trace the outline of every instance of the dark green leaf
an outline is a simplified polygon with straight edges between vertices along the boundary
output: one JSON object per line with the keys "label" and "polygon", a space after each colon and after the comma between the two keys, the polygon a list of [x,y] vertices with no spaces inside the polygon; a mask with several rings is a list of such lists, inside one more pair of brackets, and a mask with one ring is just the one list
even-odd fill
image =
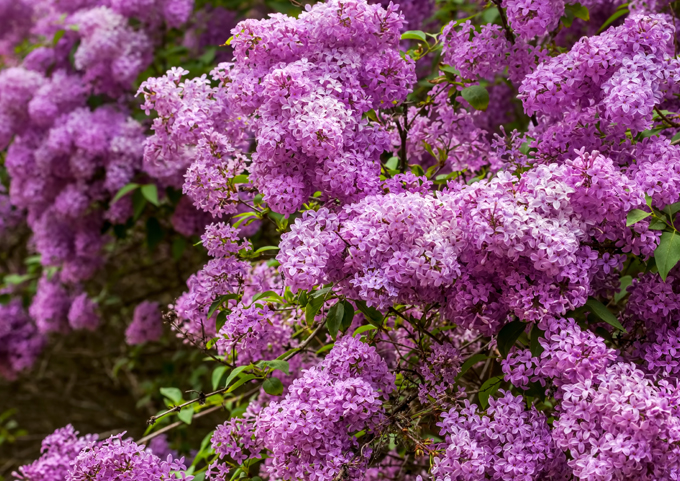
{"label": "dark green leaf", "polygon": [[121,188],[116,194],[112,200],[111,203],[112,204],[116,202],[128,193],[138,188],[139,188],[139,184],[133,183],[129,183]]}
{"label": "dark green leaf", "polygon": [[354,317],[355,311],[352,305],[348,300],[343,301],[344,307],[343,317],[342,320],[341,329],[344,333],[350,327]]}
{"label": "dark green leaf", "polygon": [[484,354],[476,354],[467,359],[463,364],[457,377],[458,378],[462,377],[468,370],[478,363],[487,359],[489,357]]}
{"label": "dark green leaf", "polygon": [[378,310],[373,307],[367,306],[366,302],[362,300],[357,300],[359,301],[355,301],[357,307],[364,315],[368,321],[375,326],[378,327],[383,324],[384,316]]}
{"label": "dark green leaf", "polygon": [[535,325],[534,325],[531,332],[530,349],[532,356],[537,357],[542,353],[544,349],[542,345],[540,344],[539,340],[544,337],[544,331],[540,329]]}
{"label": "dark green leaf", "polygon": [[627,288],[632,282],[632,276],[627,275],[620,278],[620,291],[616,294],[614,298],[617,303],[627,294]]}
{"label": "dark green leaf", "polygon": [[326,325],[330,335],[335,340],[338,332],[341,326],[344,314],[344,306],[342,302],[338,302],[329,309],[326,322]]}
{"label": "dark green leaf", "polygon": [[161,226],[159,222],[155,217],[152,217],[147,220],[146,226],[147,236],[147,245],[150,251],[153,251],[163,239],[165,235],[165,231]]}
{"label": "dark green leaf", "polygon": [[651,215],[651,213],[638,209],[634,209],[627,214],[627,219],[626,226],[631,226]]}
{"label": "dark green leaf", "polygon": [[319,311],[324,303],[325,298],[322,296],[317,296],[319,297],[312,296],[307,305],[305,311],[305,317],[308,324],[310,324],[313,322],[316,315]]}
{"label": "dark green leaf", "polygon": [[265,380],[263,384],[263,388],[266,393],[275,396],[280,396],[283,392],[283,384],[277,377],[272,377]]}
{"label": "dark green leaf", "polygon": [[497,345],[500,353],[503,358],[507,357],[510,350],[520,336],[525,331],[526,324],[521,321],[517,320],[505,325],[498,334],[497,339]]}
{"label": "dark green leaf", "polygon": [[649,226],[649,230],[664,230],[667,226],[666,221],[665,223],[662,219],[656,218],[651,221]]}
{"label": "dark green leaf", "polygon": [[136,190],[133,195],[133,218],[135,221],[140,217],[144,210],[147,204],[147,200],[140,191],[141,190]]}
{"label": "dark green leaf", "polygon": [[187,243],[185,237],[177,237],[173,240],[172,247],[172,254],[173,260],[178,261],[182,256],[186,248]]}
{"label": "dark green leaf", "polygon": [[141,186],[141,191],[145,198],[151,203],[156,206],[160,205],[159,204],[157,186],[154,184],[148,184]]}
{"label": "dark green leaf", "polygon": [[626,332],[622,325],[620,323],[616,316],[611,313],[606,306],[596,299],[591,297],[590,297],[586,303],[586,307],[588,308],[603,321],[620,330]]}
{"label": "dark green leaf", "polygon": [[658,246],[655,251],[654,256],[659,273],[664,282],[669,272],[680,260],[680,234],[675,231],[671,232],[663,232]]}
{"label": "dark green leaf", "polygon": [[212,316],[215,311],[226,301],[233,299],[237,299],[239,295],[235,294],[227,294],[222,296],[221,296],[212,303],[209,310],[208,315],[208,319]]}
{"label": "dark green leaf", "polygon": [[489,397],[496,393],[500,387],[503,380],[503,375],[499,376],[496,376],[489,379],[483,383],[478,394],[479,399],[482,409],[486,409],[488,406],[488,401]]}
{"label": "dark green leaf", "polygon": [[417,30],[413,30],[411,31],[407,31],[402,34],[401,37],[402,40],[416,40],[420,41],[424,43],[427,43],[427,39],[426,35],[423,31]]}
{"label": "dark green leaf", "polygon": [[487,90],[483,87],[479,85],[473,85],[462,90],[461,95],[474,109],[484,111],[487,109],[489,102],[489,95]]}
{"label": "dark green leaf", "polygon": [[600,28],[597,33],[599,34],[603,31],[619,18],[624,15],[628,14],[629,13],[629,9],[627,8],[623,8],[618,10],[607,19]]}
{"label": "dark green leaf", "polygon": [[219,332],[226,322],[227,315],[229,314],[229,311],[225,310],[224,311],[220,311],[216,317],[215,322],[216,328],[216,332]]}
{"label": "dark green leaf", "polygon": [[167,398],[176,404],[181,404],[183,400],[182,393],[180,389],[173,387],[163,387],[159,389],[161,394],[162,395]]}

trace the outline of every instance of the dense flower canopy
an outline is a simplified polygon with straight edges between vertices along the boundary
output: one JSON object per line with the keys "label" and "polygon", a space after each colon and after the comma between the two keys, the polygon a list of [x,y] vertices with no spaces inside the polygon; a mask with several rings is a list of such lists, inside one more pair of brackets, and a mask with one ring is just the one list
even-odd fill
{"label": "dense flower canopy", "polygon": [[[201,480],[287,481],[680,480],[680,229],[680,71],[677,4],[660,1],[495,0],[490,2],[327,0],[317,2],[170,0],[0,0],[0,247],[0,375],[10,385],[28,384],[40,364],[40,379],[64,343],[95,344],[108,383],[124,384],[148,423],[146,430],[116,406],[115,428],[79,436],[81,417],[63,417],[32,462],[10,463],[14,478],[27,481]],[[11,421],[0,411],[0,440],[21,438]]]}

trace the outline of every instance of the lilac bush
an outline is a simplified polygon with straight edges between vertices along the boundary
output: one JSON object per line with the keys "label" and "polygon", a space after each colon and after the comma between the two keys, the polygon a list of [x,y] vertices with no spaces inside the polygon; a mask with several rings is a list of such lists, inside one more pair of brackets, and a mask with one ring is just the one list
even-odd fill
{"label": "lilac bush", "polygon": [[4,148],[0,173],[0,242],[10,246],[0,296],[0,375],[9,379],[28,377],[42,350],[76,336],[112,335],[120,355],[106,372],[115,381],[123,371],[138,407],[148,410],[148,427],[122,425],[112,435],[79,437],[70,425],[45,439],[39,459],[16,469],[15,478],[29,480],[363,480],[671,480],[680,478],[680,266],[680,146],[678,8],[674,3],[536,0],[465,2],[330,0],[315,2],[195,2],[184,0],[42,1],[0,5],[7,27],[0,35],[0,145]]}

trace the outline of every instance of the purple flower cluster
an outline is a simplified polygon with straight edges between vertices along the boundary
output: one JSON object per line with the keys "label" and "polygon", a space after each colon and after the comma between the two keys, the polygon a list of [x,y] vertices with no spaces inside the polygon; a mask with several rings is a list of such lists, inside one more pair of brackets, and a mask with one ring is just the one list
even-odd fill
{"label": "purple flower cluster", "polygon": [[78,432],[70,424],[62,428],[58,429],[42,441],[41,456],[32,463],[21,467],[13,475],[24,481],[67,481],[72,464],[83,449],[93,446],[97,439],[97,435],[78,436]]}
{"label": "purple flower cluster", "polygon": [[159,304],[155,302],[144,301],[135,307],[132,323],[127,328],[125,333],[127,345],[135,345],[159,340],[162,335],[163,329],[163,324]]}
{"label": "purple flower cluster", "polygon": [[569,452],[571,459],[568,463],[578,478],[593,480],[611,480],[638,479],[642,480],[673,479],[680,470],[680,449],[678,445],[680,433],[680,399],[677,387],[662,381],[654,385],[634,364],[618,363],[612,365],[592,379],[584,380],[563,387],[563,398],[559,407],[560,415],[554,422],[553,439],[560,448]]}
{"label": "purple flower cluster", "polygon": [[0,375],[7,378],[12,378],[18,373],[31,366],[42,350],[44,339],[23,308],[19,299],[13,299],[8,304],[0,305]]}
{"label": "purple flower cluster", "polygon": [[624,131],[627,127],[637,132],[650,128],[652,124],[653,107],[666,98],[671,98],[677,91],[677,79],[680,74],[678,60],[672,57],[674,51],[673,42],[675,29],[669,16],[636,14],[629,17],[622,26],[610,29],[598,36],[583,38],[568,52],[553,58],[539,65],[534,72],[527,75],[519,88],[520,97],[528,114],[537,113],[561,117],[563,113],[589,107],[595,108],[602,119],[615,124]]}
{"label": "purple flower cluster", "polygon": [[564,453],[560,451],[552,437],[545,415],[536,410],[533,406],[527,411],[523,399],[501,390],[499,399],[489,398],[489,406],[485,414],[477,413],[477,406],[465,401],[464,408],[453,408],[447,413],[442,413],[442,420],[436,424],[440,427],[440,435],[445,438],[442,455],[435,458],[432,473],[436,481],[455,479],[463,481],[480,481],[489,479],[501,481],[520,480],[569,480],[569,470]]}
{"label": "purple flower cluster", "polygon": [[266,467],[271,476],[285,480],[306,479],[310,471],[314,472],[315,480],[330,481],[344,468],[353,477],[363,470],[370,455],[370,449],[359,449],[359,443],[353,434],[363,430],[370,431],[378,430],[383,417],[382,401],[393,389],[394,377],[374,348],[352,337],[346,336],[337,342],[329,355],[320,365],[305,371],[301,377],[293,382],[286,397],[281,402],[273,402],[263,409],[257,420],[255,434],[271,453],[270,463]]}
{"label": "purple flower cluster", "polygon": [[257,141],[257,150],[253,153],[250,179],[274,211],[286,214],[294,213],[317,189],[330,198],[347,202],[376,191],[379,173],[379,156],[389,146],[386,132],[361,118],[370,109],[391,106],[403,101],[415,79],[413,63],[401,58],[398,53],[399,32],[404,20],[394,5],[384,9],[378,5],[369,5],[362,0],[340,2],[336,0],[311,6],[296,19],[278,14],[266,20],[246,20],[233,29],[234,67],[225,72],[230,81],[226,94],[231,106],[242,115],[248,116]]}
{"label": "purple flower cluster", "polygon": [[123,439],[123,434],[119,434],[99,443],[94,444],[81,450],[73,462],[66,481],[120,481],[132,479],[140,481],[167,481],[173,479],[179,479],[190,481],[194,478],[185,474],[184,458],[174,460],[170,454],[166,460],[162,460],[142,445],[138,445],[130,439]]}
{"label": "purple flower cluster", "polygon": [[625,226],[625,213],[644,202],[642,193],[604,157],[596,152],[589,154],[582,151],[564,165],[538,166],[517,178],[502,171],[490,181],[478,182],[466,187],[452,186],[448,192],[436,195],[405,192],[369,197],[334,214],[326,209],[305,212],[282,238],[280,255],[281,271],[292,288],[308,289],[315,285],[335,282],[341,292],[351,298],[359,298],[383,310],[394,302],[412,304],[438,303],[445,306],[448,318],[456,323],[494,332],[510,311],[524,320],[541,320],[547,315],[560,315],[587,302],[592,278],[600,271],[608,273],[621,267],[622,256],[600,255],[587,244],[593,241],[617,240],[623,250],[650,255],[658,239],[654,234],[635,236]]}
{"label": "purple flower cluster", "polygon": [[207,263],[200,271],[190,277],[187,282],[188,290],[178,298],[172,308],[181,322],[180,328],[183,333],[198,339],[207,339],[214,336],[216,332],[214,320],[210,320],[207,315],[213,301],[220,296],[239,293],[250,268],[250,264],[237,258],[235,254],[241,249],[250,246],[247,242],[239,243],[236,229],[226,223],[216,223],[207,227],[202,239],[208,251],[214,258]]}

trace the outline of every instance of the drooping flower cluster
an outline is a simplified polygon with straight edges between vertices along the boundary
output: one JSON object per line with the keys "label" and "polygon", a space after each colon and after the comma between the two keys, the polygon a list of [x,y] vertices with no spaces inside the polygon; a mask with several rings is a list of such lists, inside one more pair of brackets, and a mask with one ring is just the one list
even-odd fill
{"label": "drooping flower cluster", "polygon": [[313,471],[316,479],[330,481],[344,468],[352,476],[364,467],[370,452],[358,449],[359,443],[353,434],[365,430],[369,432],[379,428],[382,417],[382,401],[393,389],[394,377],[374,348],[353,337],[347,336],[337,342],[331,352],[321,364],[304,372],[302,377],[293,382],[284,400],[269,404],[262,412],[257,420],[255,433],[272,457],[267,469],[272,476],[286,480],[306,478],[309,471]]}
{"label": "drooping flower cluster", "polygon": [[[164,461],[148,450],[142,445],[138,445],[130,439],[123,439],[123,434],[119,434],[99,443],[94,444],[80,452],[74,461],[67,477],[68,481],[121,481],[131,479],[142,481],[167,481],[173,479],[179,479],[190,481],[194,477],[185,475],[184,457],[176,460],[170,456]],[[180,478],[176,477],[175,472],[181,473]]]}
{"label": "drooping flower cluster", "polygon": [[282,238],[280,255],[281,270],[291,287],[307,289],[316,284],[335,282],[347,297],[362,299],[383,310],[393,302],[419,304],[436,302],[444,306],[450,319],[457,323],[494,331],[509,311],[525,320],[540,320],[547,314],[560,315],[587,302],[590,281],[597,272],[620,268],[621,257],[601,256],[586,244],[591,240],[617,240],[623,250],[649,255],[656,244],[656,235],[647,232],[644,224],[637,226],[641,236],[633,236],[625,226],[624,213],[644,202],[642,195],[629,180],[615,169],[611,161],[596,153],[577,152],[576,158],[565,165],[539,166],[523,174],[519,181],[509,174],[500,173],[490,182],[480,182],[435,196],[406,193],[369,197],[334,214],[325,209],[305,212]]}
{"label": "drooping flower cluster", "polygon": [[680,74],[678,60],[672,57],[674,53],[673,42],[675,29],[667,16],[637,14],[629,17],[622,26],[610,29],[599,36],[581,39],[569,52],[544,62],[523,80],[519,90],[527,114],[538,113],[561,117],[565,111],[576,111],[590,107],[594,108],[602,119],[619,126],[619,133],[630,127],[635,133],[650,128],[654,106],[677,91],[677,79]]}
{"label": "drooping flower cluster", "polygon": [[197,273],[191,276],[187,282],[188,289],[172,306],[180,322],[179,329],[183,334],[199,339],[207,340],[216,334],[215,317],[208,319],[208,315],[211,304],[218,297],[230,294],[237,294],[243,285],[250,266],[247,262],[238,259],[235,255],[239,250],[248,246],[248,242],[238,243],[238,230],[225,223],[214,223],[206,228],[206,232],[202,237],[203,243],[210,255],[214,257]]}
{"label": "drooping flower cluster", "polygon": [[125,333],[126,337],[126,342],[130,345],[135,345],[147,342],[157,341],[162,336],[163,326],[159,304],[155,302],[144,301],[137,306],[134,311],[132,323],[127,328]]}
{"label": "drooping flower cluster", "polygon": [[447,413],[442,414],[442,420],[436,424],[441,428],[440,435],[445,437],[444,454],[436,458],[432,470],[435,480],[440,481],[452,479],[469,481],[496,480],[557,480],[568,479],[569,470],[566,465],[566,457],[556,446],[544,415],[534,408],[526,411],[523,399],[503,391],[498,399],[490,398],[486,414],[477,414],[477,406],[466,401],[462,409],[453,408]]}
{"label": "drooping flower cluster", "polygon": [[72,462],[76,459],[81,451],[94,445],[97,439],[97,435],[78,436],[78,432],[70,424],[62,428],[58,429],[42,441],[41,456],[33,463],[20,467],[17,473],[13,473],[17,478],[26,481],[67,481]]}
{"label": "drooping flower cluster", "polygon": [[229,79],[227,94],[231,107],[242,115],[249,115],[258,146],[253,154],[249,178],[275,212],[293,214],[317,189],[330,198],[346,202],[376,191],[379,172],[379,157],[389,144],[384,131],[361,118],[370,109],[391,106],[403,101],[415,79],[413,64],[398,55],[399,32],[404,20],[393,5],[385,9],[378,5],[369,5],[364,1],[332,1],[312,6],[296,19],[277,14],[266,20],[248,20],[234,27],[232,44],[236,62],[233,68],[225,72]]}
{"label": "drooping flower cluster", "polygon": [[17,298],[8,303],[0,306],[0,374],[5,377],[12,378],[19,372],[30,367],[40,353],[45,340],[27,314]]}
{"label": "drooping flower cluster", "polygon": [[680,471],[680,451],[678,447],[680,419],[680,400],[677,387],[663,381],[656,385],[652,382],[633,364],[618,363],[611,366],[591,380],[584,380],[563,387],[564,393],[559,409],[561,414],[554,423],[553,438],[558,446],[569,453],[571,457],[569,464],[579,479],[610,480],[638,479],[643,480],[672,479]]}

